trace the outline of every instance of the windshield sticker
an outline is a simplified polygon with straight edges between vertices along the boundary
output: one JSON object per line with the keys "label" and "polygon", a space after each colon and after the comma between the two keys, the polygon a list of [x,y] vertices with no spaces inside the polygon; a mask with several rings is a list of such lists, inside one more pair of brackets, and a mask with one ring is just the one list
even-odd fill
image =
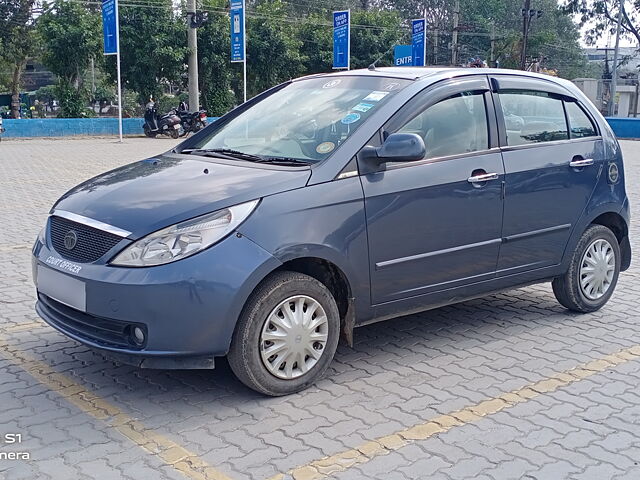
{"label": "windshield sticker", "polygon": [[365,113],[369,110],[375,106],[372,104],[364,103],[362,102],[351,108],[353,110]]}
{"label": "windshield sticker", "polygon": [[341,121],[342,124],[348,125],[356,122],[360,120],[361,116],[357,113],[350,113],[344,117]]}
{"label": "windshield sticker", "polygon": [[389,94],[389,92],[385,91],[373,91],[362,100],[367,101],[377,101],[375,102],[382,100],[385,96]]}
{"label": "windshield sticker", "polygon": [[384,90],[389,91],[396,89],[399,85],[399,83],[393,82],[392,83],[386,84],[383,88]]}
{"label": "windshield sticker", "polygon": [[324,84],[322,87],[324,89],[332,88],[336,86],[341,83],[341,80],[339,79],[334,79],[336,80],[332,80]]}
{"label": "windshield sticker", "polygon": [[325,154],[329,153],[335,149],[335,144],[332,142],[323,142],[316,147],[316,152],[320,154]]}

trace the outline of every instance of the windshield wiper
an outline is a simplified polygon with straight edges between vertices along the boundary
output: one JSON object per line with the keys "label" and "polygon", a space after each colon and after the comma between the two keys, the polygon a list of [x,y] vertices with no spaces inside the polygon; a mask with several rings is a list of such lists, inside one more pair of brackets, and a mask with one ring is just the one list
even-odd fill
{"label": "windshield wiper", "polygon": [[289,157],[276,157],[278,156],[265,157],[232,149],[224,148],[214,148],[212,149],[195,149],[181,152],[192,154],[205,156],[209,155],[214,156],[223,156],[241,159],[257,163],[266,163],[282,165],[299,166],[305,166],[311,163],[301,159]]}
{"label": "windshield wiper", "polygon": [[289,157],[264,157],[260,160],[256,160],[257,163],[266,163],[282,165],[305,166],[309,165],[311,162],[300,159]]}
{"label": "windshield wiper", "polygon": [[[232,149],[222,148],[215,148],[211,149],[197,149],[191,150],[187,153],[198,155],[206,156],[209,154],[214,154],[211,156],[218,156],[215,154],[220,154],[227,157],[238,158],[251,161],[259,161],[263,160],[263,157],[247,153]],[[185,153],[184,151],[181,153]]]}

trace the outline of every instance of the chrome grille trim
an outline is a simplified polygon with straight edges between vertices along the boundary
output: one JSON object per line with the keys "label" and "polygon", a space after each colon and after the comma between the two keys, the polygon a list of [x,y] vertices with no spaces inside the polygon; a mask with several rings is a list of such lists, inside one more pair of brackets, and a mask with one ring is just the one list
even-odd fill
{"label": "chrome grille trim", "polygon": [[56,209],[52,213],[52,215],[68,219],[77,223],[83,224],[112,234],[118,236],[125,238],[129,237],[133,233],[131,232],[94,219],[70,212]]}

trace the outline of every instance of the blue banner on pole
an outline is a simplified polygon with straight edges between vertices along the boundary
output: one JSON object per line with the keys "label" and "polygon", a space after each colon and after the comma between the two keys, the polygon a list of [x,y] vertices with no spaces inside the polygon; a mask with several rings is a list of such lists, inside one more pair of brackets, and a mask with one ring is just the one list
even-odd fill
{"label": "blue banner on pole", "polygon": [[425,19],[416,19],[412,21],[412,48],[413,66],[423,66],[427,63],[425,62],[426,46],[426,23]]}
{"label": "blue banner on pole", "polygon": [[413,45],[398,45],[394,47],[394,66],[413,66]]}
{"label": "blue banner on pole", "polygon": [[333,40],[333,68],[336,69],[350,68],[350,10],[338,11],[333,12],[334,37]]}
{"label": "blue banner on pole", "polygon": [[231,35],[231,62],[241,62],[245,61],[245,4],[244,0],[231,0],[230,16],[231,24],[230,37]]}
{"label": "blue banner on pole", "polygon": [[104,55],[113,55],[118,53],[117,24],[117,15],[116,0],[102,0],[102,7],[103,34],[104,42]]}

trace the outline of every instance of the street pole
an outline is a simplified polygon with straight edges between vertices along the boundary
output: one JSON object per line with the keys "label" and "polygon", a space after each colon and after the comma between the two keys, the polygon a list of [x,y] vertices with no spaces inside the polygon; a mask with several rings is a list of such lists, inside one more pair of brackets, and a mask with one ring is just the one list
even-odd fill
{"label": "street pole", "polygon": [[120,46],[119,13],[119,9],[118,0],[115,0],[114,5],[115,10],[116,26],[116,32],[117,52],[116,56],[117,74],[118,107],[118,113],[119,139],[119,143],[123,143],[123,133],[122,110],[122,99],[121,76]]}
{"label": "street pole", "polygon": [[619,8],[617,24],[616,31],[616,37],[614,53],[612,73],[611,95],[611,99],[609,105],[609,115],[612,116],[615,114],[615,99],[617,87],[617,70],[618,62],[619,46],[621,23],[622,19],[623,5],[623,0],[619,0]]}
{"label": "street pole", "polygon": [[460,7],[459,0],[456,0],[454,8],[453,26],[452,47],[452,66],[456,66],[457,64],[458,35],[459,15],[460,11]]}
{"label": "street pole", "polygon": [[243,36],[243,76],[244,98],[244,103],[248,102],[247,101],[247,68],[246,45],[247,41],[246,18],[246,2],[243,0],[242,14]]}
{"label": "street pole", "polygon": [[495,68],[496,67],[495,62],[495,22],[492,22],[491,29],[491,37],[490,42],[491,40],[490,58],[489,67]]}
{"label": "street pole", "polygon": [[526,0],[522,11],[523,17],[523,34],[521,56],[521,60],[520,64],[521,70],[526,70],[526,54],[527,40],[530,22],[530,17],[529,13],[531,4],[531,0]]}
{"label": "street pole", "polygon": [[189,102],[189,107],[191,111],[199,111],[199,97],[198,72],[197,39],[196,14],[196,0],[187,0],[187,22],[188,44],[189,51],[188,68],[188,80]]}
{"label": "street pole", "polygon": [[438,29],[435,29],[434,32],[434,65],[438,65]]}

